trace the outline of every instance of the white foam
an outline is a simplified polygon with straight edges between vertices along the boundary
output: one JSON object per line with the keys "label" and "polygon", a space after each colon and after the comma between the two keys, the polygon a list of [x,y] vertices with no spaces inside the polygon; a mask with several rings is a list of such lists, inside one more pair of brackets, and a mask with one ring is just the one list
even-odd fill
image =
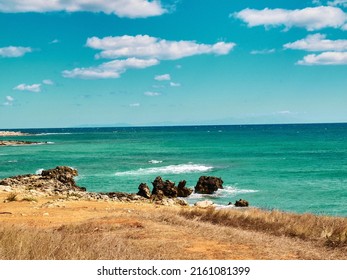
{"label": "white foam", "polygon": [[41,175],[41,174],[44,169],[42,168],[35,171],[36,176],[37,175]]}
{"label": "white foam", "polygon": [[114,176],[130,176],[149,175],[154,174],[158,175],[163,174],[182,174],[186,173],[203,172],[210,171],[214,168],[212,166],[208,166],[196,164],[182,164],[178,165],[172,165],[159,167],[151,168],[141,168],[136,170],[120,172],[116,172]]}
{"label": "white foam", "polygon": [[258,192],[258,190],[246,189],[239,189],[233,186],[224,186],[223,189],[221,189],[212,194],[201,194],[193,193],[190,197],[190,198],[195,199],[205,199],[208,197],[213,198],[232,197],[236,196],[240,194],[253,193]]}
{"label": "white foam", "polygon": [[149,160],[148,163],[153,164],[158,164],[164,162],[160,160]]}
{"label": "white foam", "polygon": [[40,134],[35,134],[35,136],[39,136],[52,135],[69,135],[73,133],[38,133]]}
{"label": "white foam", "polygon": [[17,163],[19,161],[17,160],[10,160],[6,162],[10,163]]}

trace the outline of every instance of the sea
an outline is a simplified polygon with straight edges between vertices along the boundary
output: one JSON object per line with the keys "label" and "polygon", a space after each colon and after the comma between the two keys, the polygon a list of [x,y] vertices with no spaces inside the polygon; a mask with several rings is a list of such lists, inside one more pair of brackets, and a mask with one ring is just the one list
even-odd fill
{"label": "sea", "polygon": [[290,212],[347,217],[347,123],[338,124],[302,124],[268,125],[188,126],[153,127],[121,127],[20,129],[31,136],[4,137],[0,139],[46,142],[47,144],[23,146],[0,146],[0,178],[24,174],[33,174],[62,165],[69,166],[77,169],[79,174],[76,180],[78,185],[86,187],[88,191],[105,192],[123,192],[136,193],[140,183],[147,183],[151,188],[151,184],[157,176],[177,183],[186,179],[188,187],[194,188],[200,176],[214,176],[222,178],[224,188],[211,195],[193,194],[186,200],[191,204],[201,200],[212,200],[217,206],[227,208],[229,203],[241,199],[248,200],[251,206],[270,210],[274,209]]}

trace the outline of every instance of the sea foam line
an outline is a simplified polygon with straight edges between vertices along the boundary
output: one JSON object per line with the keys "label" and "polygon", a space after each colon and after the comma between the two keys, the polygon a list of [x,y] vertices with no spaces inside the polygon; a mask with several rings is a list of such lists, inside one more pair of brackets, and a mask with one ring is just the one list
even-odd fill
{"label": "sea foam line", "polygon": [[215,198],[232,197],[236,196],[240,194],[253,193],[258,192],[258,190],[248,189],[240,189],[236,187],[226,185],[228,186],[224,186],[223,189],[221,189],[212,194],[198,194],[194,193],[189,197],[190,199]]}
{"label": "sea foam line", "polygon": [[181,164],[179,165],[172,165],[159,167],[147,168],[142,168],[135,170],[121,172],[117,172],[116,171],[115,176],[130,176],[149,175],[154,174],[158,175],[163,174],[181,174],[186,173],[203,172],[210,171],[214,168],[212,166],[208,166],[197,164]]}

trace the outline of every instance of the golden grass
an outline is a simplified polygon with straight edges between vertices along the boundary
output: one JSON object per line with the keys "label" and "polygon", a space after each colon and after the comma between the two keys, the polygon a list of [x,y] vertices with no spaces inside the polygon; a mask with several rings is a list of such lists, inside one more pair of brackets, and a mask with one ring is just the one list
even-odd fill
{"label": "golden grass", "polygon": [[176,259],[317,259],[347,259],[346,235],[346,218],[321,217],[308,214],[303,215],[284,213],[277,211],[268,212],[257,209],[239,210],[208,210],[189,207],[166,207],[147,204],[138,204],[110,202],[64,201],[64,207],[45,208],[40,206],[47,204],[48,198],[40,198],[38,203],[24,202],[3,203],[0,227],[0,259],[11,259],[70,260],[74,259],[83,260],[110,259],[123,260],[146,259],[144,260],[159,259],[171,260]]}
{"label": "golden grass", "polygon": [[333,247],[341,246],[339,247],[347,246],[347,218],[318,216],[311,214],[301,214],[287,213],[279,211],[266,211],[258,209],[236,210],[216,210],[212,208],[207,210],[194,208],[189,210],[185,209],[179,213],[188,219],[192,219],[200,221],[207,222],[218,225],[248,230],[265,232],[273,235],[280,236],[296,237],[303,240],[316,241],[323,241],[325,245]]}

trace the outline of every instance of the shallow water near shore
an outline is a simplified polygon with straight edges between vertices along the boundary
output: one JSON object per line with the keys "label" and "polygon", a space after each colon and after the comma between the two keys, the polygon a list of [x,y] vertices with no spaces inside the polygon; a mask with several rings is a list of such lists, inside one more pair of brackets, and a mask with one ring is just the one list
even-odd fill
{"label": "shallow water near shore", "polygon": [[278,209],[301,213],[306,212],[342,216],[347,216],[347,124],[303,124],[301,125],[270,125],[158,127],[106,128],[24,129],[20,131],[35,134],[30,136],[2,137],[7,140],[24,140],[51,143],[47,145],[0,147],[0,178],[38,172],[42,169],[49,169],[59,165],[67,165],[78,169],[77,183],[91,191],[113,191],[136,192],[139,184],[143,181],[150,186],[156,175],[177,182],[184,179],[189,187],[194,187],[200,175],[218,176],[223,179],[225,188],[212,195],[201,195],[193,194],[188,200],[191,204],[198,200],[209,199],[220,205],[225,205],[241,198],[250,201],[252,206],[268,209]]}

